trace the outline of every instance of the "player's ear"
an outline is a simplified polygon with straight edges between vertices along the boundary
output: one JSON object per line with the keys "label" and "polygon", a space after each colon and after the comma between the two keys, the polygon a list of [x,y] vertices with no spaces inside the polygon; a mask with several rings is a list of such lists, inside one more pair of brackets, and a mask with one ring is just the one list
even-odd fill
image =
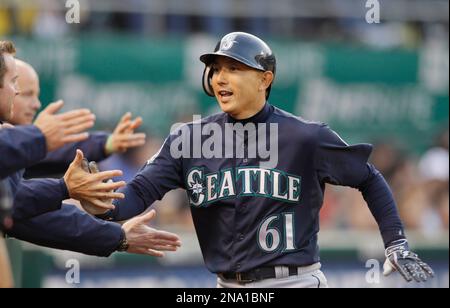
{"label": "player's ear", "polygon": [[266,91],[268,87],[269,88],[272,83],[274,79],[274,75],[273,72],[269,71],[266,71],[262,73],[261,80],[260,91]]}

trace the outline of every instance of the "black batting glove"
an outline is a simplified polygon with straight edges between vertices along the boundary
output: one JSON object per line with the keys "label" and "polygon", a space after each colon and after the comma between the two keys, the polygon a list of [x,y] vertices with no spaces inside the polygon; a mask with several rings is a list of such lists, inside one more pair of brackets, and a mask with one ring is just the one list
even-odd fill
{"label": "black batting glove", "polygon": [[407,239],[394,241],[385,251],[386,260],[383,267],[384,271],[382,275],[387,276],[397,270],[408,283],[414,280],[417,282],[425,282],[430,277],[434,277],[434,272],[429,265],[424,262],[414,253],[409,250]]}

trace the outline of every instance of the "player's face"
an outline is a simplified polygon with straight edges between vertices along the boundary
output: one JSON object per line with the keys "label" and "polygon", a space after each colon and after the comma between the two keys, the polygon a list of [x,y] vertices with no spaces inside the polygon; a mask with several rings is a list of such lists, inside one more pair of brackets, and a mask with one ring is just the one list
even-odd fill
{"label": "player's face", "polygon": [[6,70],[3,81],[3,85],[0,89],[0,120],[5,121],[9,121],[12,115],[13,106],[15,97],[19,94],[17,82],[17,70],[15,60],[12,54],[2,54],[5,62]]}
{"label": "player's face", "polygon": [[32,124],[34,118],[37,112],[41,107],[41,103],[39,99],[40,89],[38,76],[36,72],[30,67],[26,65],[22,64],[18,64],[18,82],[20,90],[20,94],[16,97],[14,105],[13,114],[10,123],[16,125],[28,125]]}
{"label": "player's face", "polygon": [[265,101],[265,91],[264,72],[258,71],[230,58],[218,56],[212,65],[213,74],[212,79],[212,85],[215,96],[223,112],[230,114],[234,119],[243,119],[251,117],[260,110],[261,106]]}

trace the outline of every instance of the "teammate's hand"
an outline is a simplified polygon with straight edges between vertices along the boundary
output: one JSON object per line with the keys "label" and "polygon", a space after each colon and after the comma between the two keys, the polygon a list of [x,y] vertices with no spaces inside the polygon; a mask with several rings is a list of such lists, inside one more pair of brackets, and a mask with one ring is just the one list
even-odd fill
{"label": "teammate's hand", "polygon": [[406,281],[411,282],[413,279],[417,282],[423,282],[427,281],[428,277],[434,277],[434,272],[429,265],[424,262],[413,252],[409,251],[407,240],[397,240],[385,250],[386,260],[383,267],[385,277],[395,271],[398,271]]}
{"label": "teammate's hand", "polygon": [[141,126],[142,122],[142,118],[138,117],[132,121],[132,117],[131,113],[126,113],[121,119],[114,131],[112,135],[110,135],[105,146],[105,152],[109,155],[115,153],[121,153],[125,152],[129,149],[135,147],[141,146],[145,144],[146,135],[143,133],[135,133],[135,130]]}
{"label": "teammate's hand", "polygon": [[90,135],[85,131],[93,126],[95,122],[95,115],[91,113],[88,109],[83,109],[75,110],[60,114],[56,114],[64,105],[64,101],[60,101],[51,104],[38,115],[34,123],[35,126],[38,127],[46,138],[47,150],[50,152],[63,146],[66,144],[86,140]]}
{"label": "teammate's hand", "polygon": [[148,224],[156,215],[155,209],[141,216],[136,217],[123,224],[122,229],[124,230],[129,247],[127,251],[128,253],[148,255],[158,257],[164,257],[164,251],[176,251],[181,246],[181,242],[179,238],[176,234],[171,233],[154,229],[148,226]]}
{"label": "teammate's hand", "polygon": [[86,201],[92,205],[97,207],[101,210],[111,210],[115,208],[111,203],[103,201],[110,199],[123,199],[125,195],[113,191],[126,185],[124,181],[113,183],[105,183],[103,182],[115,177],[123,175],[120,170],[116,170],[101,172],[94,174],[85,171],[82,166],[84,157],[82,151],[78,150],[75,159],[72,163],[64,176],[64,180],[68,189],[70,198],[72,198],[82,202]]}
{"label": "teammate's hand", "polygon": [[[104,214],[109,211],[108,209],[100,208],[97,206],[85,200],[81,200],[80,203],[83,209],[88,213],[95,216],[96,215],[100,215]],[[81,166],[82,168],[85,172],[94,174],[100,172],[98,167],[96,163],[94,162],[89,162],[87,159],[83,158]],[[102,198],[101,201],[112,206],[113,206],[113,200],[115,199],[109,198]],[[106,183],[108,184],[113,183],[113,179],[109,179]],[[109,191],[112,192],[114,191]]]}

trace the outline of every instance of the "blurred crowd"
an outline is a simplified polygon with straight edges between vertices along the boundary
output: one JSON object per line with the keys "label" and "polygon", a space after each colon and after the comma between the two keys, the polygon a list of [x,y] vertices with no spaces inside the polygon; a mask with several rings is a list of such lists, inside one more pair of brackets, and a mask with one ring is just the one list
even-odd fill
{"label": "blurred crowd", "polygon": [[[291,16],[280,8],[280,13],[273,13],[273,8],[268,1],[250,0],[239,2],[239,7],[230,8],[231,1],[214,0],[182,1],[174,0],[162,2],[158,0],[147,1],[141,0],[129,0],[121,10],[112,5],[102,10],[92,9],[93,3],[89,1],[80,1],[81,9],[80,24],[67,24],[65,19],[67,10],[64,5],[65,1],[57,0],[43,0],[39,1],[23,0],[18,1],[8,0],[12,5],[0,7],[0,36],[14,34],[44,37],[60,37],[67,34],[119,32],[161,36],[180,35],[195,33],[208,33],[216,36],[239,29],[239,30],[269,37],[284,38],[301,38],[307,40],[325,40],[363,43],[379,47],[416,47],[429,38],[446,39],[449,35],[448,18],[444,20],[438,16],[436,22],[429,22],[432,17],[414,18],[408,17],[386,20],[376,26],[366,23],[364,16],[339,17],[328,15],[299,16],[293,11]],[[328,12],[343,12],[349,9],[345,1],[330,1],[332,7]],[[282,8],[293,4],[289,1],[281,1]],[[364,13],[364,8],[356,8],[354,9]],[[143,12],[141,8],[147,8]]]}
{"label": "blurred crowd", "polygon": [[[431,238],[441,232],[449,228],[449,136],[448,126],[436,139],[435,144],[419,157],[415,156],[408,152],[404,151],[392,140],[375,143],[371,161],[384,176],[392,190],[403,221],[408,230],[419,231],[423,236]],[[354,228],[362,230],[376,230],[377,226],[360,194],[356,190],[329,186],[327,192],[321,219],[322,227],[329,228]]]}

